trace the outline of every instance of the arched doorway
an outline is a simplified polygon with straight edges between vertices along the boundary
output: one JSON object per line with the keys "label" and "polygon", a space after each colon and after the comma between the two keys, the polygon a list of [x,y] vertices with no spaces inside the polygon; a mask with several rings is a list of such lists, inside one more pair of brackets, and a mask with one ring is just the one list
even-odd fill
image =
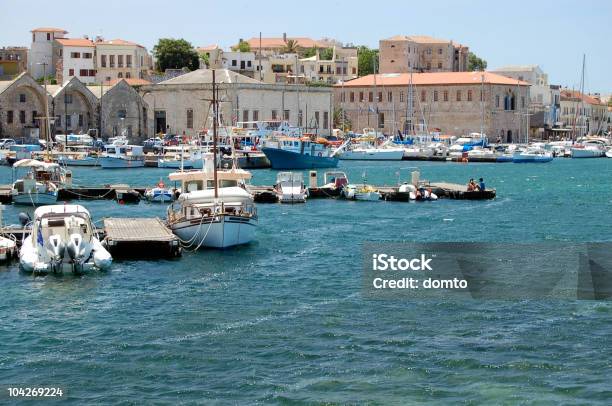
{"label": "arched doorway", "polygon": [[512,137],[512,132],[513,131],[509,130],[507,132],[507,143],[511,143],[513,142]]}

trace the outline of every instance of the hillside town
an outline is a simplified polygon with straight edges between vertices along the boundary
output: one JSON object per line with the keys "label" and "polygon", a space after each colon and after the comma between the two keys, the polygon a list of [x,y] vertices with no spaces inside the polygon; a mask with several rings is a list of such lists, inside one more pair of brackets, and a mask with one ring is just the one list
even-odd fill
{"label": "hillside town", "polygon": [[[216,70],[221,93],[220,118],[223,124],[249,126],[261,120],[281,120],[324,136],[331,135],[334,129],[359,132],[364,128],[373,128],[387,135],[406,134],[417,130],[456,136],[477,132],[486,134],[494,141],[510,143],[536,139],[557,140],[592,135],[609,135],[612,125],[612,109],[608,95],[577,88],[565,88],[552,82],[537,64],[494,67],[488,70],[485,62],[470,52],[469,44],[422,35],[399,35],[379,40],[378,51],[330,39],[281,36],[239,39],[235,46],[225,50],[217,45],[187,46],[185,53],[192,59],[185,63],[167,62],[163,54],[162,40],[153,52],[130,40],[70,36],[67,29],[40,26],[31,30],[30,46],[7,46],[0,49],[0,138],[45,138],[46,134],[91,133],[105,138],[125,134],[131,139],[144,140],[154,135],[171,133],[192,136],[210,126],[210,107],[203,100],[211,99],[211,70]],[[49,129],[44,124],[46,116],[50,122]]]}

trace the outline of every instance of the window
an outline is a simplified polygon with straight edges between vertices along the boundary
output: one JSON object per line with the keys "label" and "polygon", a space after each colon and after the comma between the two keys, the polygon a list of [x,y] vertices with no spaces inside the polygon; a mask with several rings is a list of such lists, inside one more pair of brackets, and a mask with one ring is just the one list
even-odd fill
{"label": "window", "polygon": [[456,95],[456,101],[461,101],[461,91],[459,90],[457,90]]}
{"label": "window", "polygon": [[67,93],[65,94],[64,95],[64,103],[67,104],[72,104],[73,101],[72,94]]}
{"label": "window", "polygon": [[467,93],[467,101],[472,101],[472,90],[468,90]]}
{"label": "window", "polygon": [[237,60],[234,59],[234,61],[233,59],[231,65],[233,66],[237,66]]}
{"label": "window", "polygon": [[523,97],[525,96],[521,97],[521,104],[522,108],[525,108],[525,97]]}
{"label": "window", "polygon": [[277,110],[273,109],[271,113],[271,119],[273,120],[277,120],[278,112]]}
{"label": "window", "polygon": [[130,72],[126,72],[125,74],[125,78],[127,79],[131,78],[131,74]]}
{"label": "window", "polygon": [[369,102],[373,102],[373,92],[370,91],[368,94],[368,100]]}
{"label": "window", "polygon": [[127,113],[125,109],[120,109],[122,110],[118,110],[117,115],[118,118],[121,119],[125,119],[127,117]]}
{"label": "window", "polygon": [[72,126],[71,120],[71,116],[69,115],[65,115],[65,122],[66,128],[71,128]]}
{"label": "window", "polygon": [[442,48],[438,48],[438,54],[441,55],[442,55],[443,51],[443,49]]}
{"label": "window", "polygon": [[71,76],[74,76],[74,69],[69,69],[69,74],[67,75]]}
{"label": "window", "polygon": [[117,66],[118,68],[122,68],[123,66],[123,55],[118,55],[117,58]]}
{"label": "window", "polygon": [[429,62],[427,62],[427,70],[431,70],[431,63]]}
{"label": "window", "polygon": [[89,69],[88,74],[90,77],[94,77],[96,73],[96,71],[92,69],[93,70],[90,70]]}
{"label": "window", "polygon": [[352,104],[355,100],[355,96],[354,92],[351,91],[349,94],[349,100]]}
{"label": "window", "polygon": [[104,67],[105,68],[107,64],[107,59],[106,55],[101,55],[101,67]]}
{"label": "window", "polygon": [[21,103],[25,103],[26,101],[26,95],[24,93],[20,93],[22,94],[19,94],[19,102]]}
{"label": "window", "polygon": [[[243,110],[242,121],[246,122],[247,121],[249,120],[249,110]],[[243,124],[243,128],[246,128],[246,124]]]}
{"label": "window", "polygon": [[186,126],[188,129],[192,129],[193,127],[193,109],[188,109],[186,113]]}
{"label": "window", "polygon": [[436,89],[433,94],[433,101],[436,102],[438,101],[438,92]]}
{"label": "window", "polygon": [[352,69],[352,74],[355,75],[357,74],[357,69],[358,68],[354,67]]}
{"label": "window", "polygon": [[121,72],[119,72],[117,76],[119,78],[123,78],[123,73]]}
{"label": "window", "polygon": [[383,97],[383,93],[382,92],[378,92],[378,96],[377,100],[378,102],[382,102]]}
{"label": "window", "polygon": [[92,53],[83,53],[83,58],[86,59],[92,59]]}
{"label": "window", "polygon": [[248,61],[247,62],[247,67],[250,67],[248,68],[252,67],[252,61],[250,60]]}
{"label": "window", "polygon": [[432,54],[432,49],[431,48],[427,48],[427,54],[430,55]]}
{"label": "window", "polygon": [[384,113],[379,113],[378,122],[378,127],[380,128],[384,128]]}
{"label": "window", "polygon": [[12,124],[14,119],[14,114],[12,110],[8,110],[7,113],[7,124]]}
{"label": "window", "polygon": [[80,52],[71,52],[70,55],[71,58],[76,59],[80,58]]}
{"label": "window", "polygon": [[79,114],[78,119],[78,125],[79,127],[83,127],[84,120],[83,119],[83,114]]}
{"label": "window", "polygon": [[423,90],[421,92],[421,102],[426,102],[426,92],[427,91]]}
{"label": "window", "polygon": [[127,55],[125,56],[126,60],[126,66],[127,68],[131,68],[132,66],[132,57],[131,55]]}
{"label": "window", "polygon": [[450,101],[449,100],[449,95],[448,90],[445,90],[443,93],[443,100],[446,102]]}
{"label": "window", "polygon": [[326,110],[323,114],[323,128],[327,129],[329,126],[329,112],[327,111]]}
{"label": "window", "polygon": [[48,41],[52,40],[51,39],[51,34],[49,33],[46,34],[47,40]]}
{"label": "window", "polygon": [[404,102],[404,92],[402,91],[400,91],[399,95],[400,103]]}
{"label": "window", "polygon": [[364,92],[359,92],[359,101],[362,102],[364,101]]}
{"label": "window", "polygon": [[246,68],[245,61],[243,60],[241,61],[240,62],[240,69],[243,70]]}
{"label": "window", "polygon": [[319,112],[317,111],[315,111],[315,128],[319,128]]}
{"label": "window", "polygon": [[110,55],[109,58],[109,66],[110,68],[114,68],[115,66],[115,55]]}
{"label": "window", "polygon": [[393,100],[393,95],[392,97],[393,93],[390,91],[389,90],[387,100],[388,102],[392,102]]}
{"label": "window", "polygon": [[303,114],[302,110],[299,110],[298,115],[298,126],[301,127],[303,122]]}
{"label": "window", "polygon": [[37,111],[33,110],[35,111],[32,111],[32,124],[35,125],[36,125],[37,121]]}
{"label": "window", "polygon": [[438,62],[438,69],[442,69],[442,62]]}
{"label": "window", "polygon": [[497,94],[495,99],[496,101],[496,108],[499,108],[500,106],[500,96],[498,95]]}
{"label": "window", "polygon": [[259,119],[259,111],[257,110],[253,110],[253,121],[258,121]]}
{"label": "window", "polygon": [[290,111],[288,110],[284,110],[283,115],[283,119],[287,121],[291,120],[290,119]]}
{"label": "window", "polygon": [[85,77],[88,76],[88,70],[86,69],[81,69],[79,72],[79,76]]}

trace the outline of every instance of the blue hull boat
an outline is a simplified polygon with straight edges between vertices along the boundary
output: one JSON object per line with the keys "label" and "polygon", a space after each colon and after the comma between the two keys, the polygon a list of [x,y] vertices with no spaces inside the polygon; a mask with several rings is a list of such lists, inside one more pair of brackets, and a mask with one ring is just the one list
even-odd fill
{"label": "blue hull boat", "polygon": [[269,148],[265,147],[261,149],[270,162],[273,169],[303,169],[326,168],[333,168],[337,167],[339,160],[337,157],[330,157],[305,154],[301,154],[297,152],[290,151],[277,148]]}

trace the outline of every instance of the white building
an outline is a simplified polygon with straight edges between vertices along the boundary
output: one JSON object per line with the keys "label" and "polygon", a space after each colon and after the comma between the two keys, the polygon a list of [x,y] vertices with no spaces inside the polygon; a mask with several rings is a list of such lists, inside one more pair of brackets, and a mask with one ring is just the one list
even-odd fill
{"label": "white building", "polygon": [[28,58],[28,70],[31,76],[35,79],[43,78],[43,71],[48,75],[55,75],[55,59],[53,49],[54,39],[62,38],[68,33],[64,29],[48,27],[37,28],[32,30],[32,42]]}
{"label": "white building", "polygon": [[54,44],[54,51],[57,60],[56,65],[56,79],[58,83],[64,84],[76,77],[82,82],[86,84],[90,84],[94,83],[96,79],[95,58],[95,46],[93,42],[87,38],[74,39],[64,38],[57,38]]}
{"label": "white building", "polygon": [[506,66],[490,70],[491,72],[515,79],[518,81],[523,81],[531,84],[530,93],[530,101],[532,106],[549,106],[553,101],[550,87],[548,81],[548,75],[542,71],[538,65],[526,65],[522,66]]}
{"label": "white building", "polygon": [[257,63],[255,53],[251,52],[230,51],[228,52],[223,52],[221,58],[222,68],[237,72],[252,78],[256,69]]}

